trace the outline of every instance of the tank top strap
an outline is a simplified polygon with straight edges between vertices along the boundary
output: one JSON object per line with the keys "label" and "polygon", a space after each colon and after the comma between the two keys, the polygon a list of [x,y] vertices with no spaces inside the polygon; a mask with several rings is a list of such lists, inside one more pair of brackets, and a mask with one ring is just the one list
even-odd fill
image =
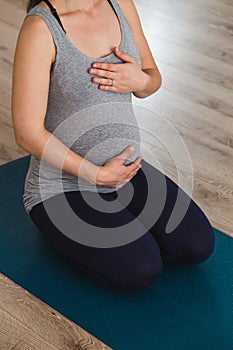
{"label": "tank top strap", "polygon": [[50,9],[50,10],[53,15],[57,20],[60,25],[65,33],[66,33],[66,32],[63,26],[59,16],[58,15],[56,10],[53,6],[49,0],[44,0],[44,1]]}
{"label": "tank top strap", "polygon": [[56,18],[55,18],[51,12],[42,6],[36,5],[26,14],[25,18],[32,15],[36,15],[40,17],[44,20],[50,31],[56,46],[58,48],[64,35],[66,35]]}
{"label": "tank top strap", "polygon": [[[37,15],[43,19],[47,25],[50,30],[50,31],[55,42],[55,44],[58,44],[61,39],[64,38],[65,32],[58,20],[52,13],[52,12],[43,7],[39,5],[36,5],[26,14],[25,18],[28,16],[33,15]],[[130,29],[129,24],[126,18],[119,5],[117,0],[107,0],[115,12],[123,27],[123,32]]]}
{"label": "tank top strap", "polygon": [[121,22],[123,34],[131,33],[132,31],[132,30],[127,19],[120,6],[117,0],[108,0],[108,1],[112,7],[116,14],[120,22]]}

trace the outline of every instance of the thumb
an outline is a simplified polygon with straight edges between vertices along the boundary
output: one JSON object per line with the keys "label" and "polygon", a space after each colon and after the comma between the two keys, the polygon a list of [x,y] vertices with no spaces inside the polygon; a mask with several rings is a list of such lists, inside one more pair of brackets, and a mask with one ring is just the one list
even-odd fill
{"label": "thumb", "polygon": [[114,48],[114,54],[124,61],[130,63],[134,63],[135,61],[133,57],[124,52],[120,50],[119,49],[116,45]]}
{"label": "thumb", "polygon": [[122,162],[123,163],[134,151],[136,149],[132,146],[127,147],[122,153],[121,153],[116,157],[119,158],[120,158]]}

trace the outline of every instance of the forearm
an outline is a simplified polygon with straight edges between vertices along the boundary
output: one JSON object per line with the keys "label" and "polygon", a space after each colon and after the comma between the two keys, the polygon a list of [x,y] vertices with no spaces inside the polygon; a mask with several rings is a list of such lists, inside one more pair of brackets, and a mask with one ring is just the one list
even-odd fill
{"label": "forearm", "polygon": [[43,161],[61,170],[74,176],[78,176],[82,178],[91,183],[92,183],[99,169],[99,167],[94,164],[86,159],[85,159],[78,154],[71,150],[51,133],[45,129],[36,135],[17,141],[17,144],[26,151],[28,152],[38,159],[43,159]]}
{"label": "forearm", "polygon": [[145,73],[144,78],[141,82],[141,84],[142,90],[134,92],[133,91],[134,96],[138,97],[139,98],[145,98],[151,95],[157,91],[160,87],[162,83],[162,78],[160,72],[156,69],[148,68],[150,69],[147,69],[141,70]]}

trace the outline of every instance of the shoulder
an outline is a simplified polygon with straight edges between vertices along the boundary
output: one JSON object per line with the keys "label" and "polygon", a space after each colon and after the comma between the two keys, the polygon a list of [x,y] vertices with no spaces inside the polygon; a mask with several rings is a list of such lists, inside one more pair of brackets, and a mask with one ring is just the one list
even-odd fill
{"label": "shoulder", "polygon": [[30,14],[25,16],[24,20],[21,27],[21,32],[27,32],[29,36],[31,34],[35,35],[46,36],[47,33],[48,35],[49,30],[45,22],[39,15],[35,14],[34,15],[33,12]]}
{"label": "shoulder", "polygon": [[37,15],[33,14],[25,17],[20,29],[18,36],[17,42],[17,46],[20,46],[24,50],[34,50],[37,52],[41,51],[46,52],[46,54],[54,56],[55,50],[52,37],[48,27],[43,19]]}
{"label": "shoulder", "polygon": [[131,9],[135,7],[134,1],[132,0],[116,0],[120,6],[121,7],[130,9],[131,7]]}
{"label": "shoulder", "polygon": [[133,28],[141,23],[140,22],[140,21],[138,13],[135,5],[133,0],[117,0],[118,3],[121,9],[128,21],[132,29]]}

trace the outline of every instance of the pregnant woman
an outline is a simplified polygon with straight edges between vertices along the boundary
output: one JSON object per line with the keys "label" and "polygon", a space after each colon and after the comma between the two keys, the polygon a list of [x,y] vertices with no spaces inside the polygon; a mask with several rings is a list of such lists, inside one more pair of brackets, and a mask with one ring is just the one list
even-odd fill
{"label": "pregnant woman", "polygon": [[[47,1],[28,1],[27,12],[18,37],[13,67],[12,110],[13,125],[17,144],[32,155],[25,181],[23,200],[26,211],[38,229],[53,247],[71,259],[78,270],[100,286],[120,291],[131,292],[146,288],[155,282],[162,272],[163,262],[178,265],[202,263],[213,253],[215,237],[212,228],[205,214],[191,198],[168,177],[142,158],[140,147],[140,134],[132,107],[132,93],[139,98],[145,98],[158,90],[161,84],[161,77],[143,32],[133,0],[55,0],[51,2]],[[182,201],[189,204],[181,220],[168,234],[166,227],[173,210],[178,192]],[[89,237],[94,234],[95,245]],[[150,206],[146,205],[150,196]],[[143,211],[144,217],[139,219]]]}

